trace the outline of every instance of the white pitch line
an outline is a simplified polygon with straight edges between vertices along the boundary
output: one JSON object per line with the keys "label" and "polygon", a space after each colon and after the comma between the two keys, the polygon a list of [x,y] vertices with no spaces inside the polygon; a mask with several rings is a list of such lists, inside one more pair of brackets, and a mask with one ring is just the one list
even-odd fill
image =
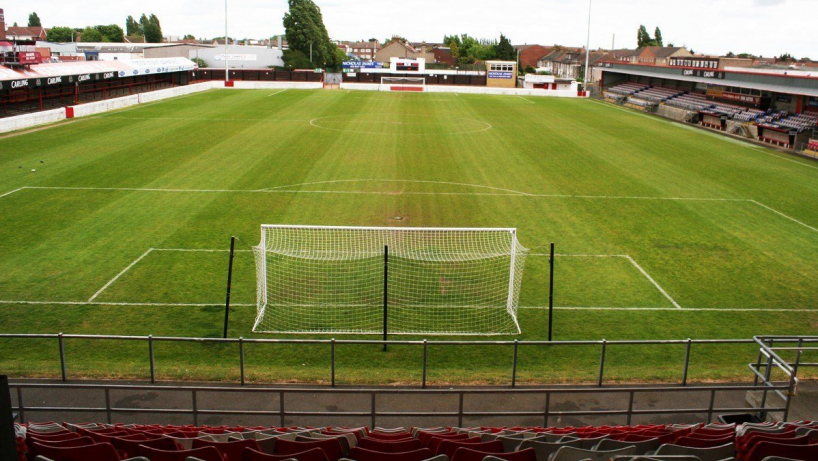
{"label": "white pitch line", "polygon": [[748,200],[748,201],[773,212],[787,219],[792,221],[813,231],[818,232],[818,228],[809,225],[772,208],[759,202],[755,200]]}
{"label": "white pitch line", "polygon": [[[151,250],[158,252],[229,252],[229,249],[192,249],[170,248],[154,248]],[[233,252],[251,252],[254,250],[246,250],[238,249]]]}
{"label": "white pitch line", "polygon": [[678,309],[683,309],[662,287],[629,255],[626,255],[625,258],[629,260],[659,291],[671,302],[673,306]]}
{"label": "white pitch line", "polygon": [[[625,258],[629,257],[628,255],[608,254],[559,254],[555,253],[555,257],[578,257],[601,258],[612,258],[616,257],[621,258]],[[529,253],[529,256],[550,256],[550,253]]]}
{"label": "white pitch line", "polygon": [[5,193],[1,195],[0,194],[0,198],[2,198],[10,195],[27,188],[25,186]]}
{"label": "white pitch line", "polygon": [[[563,310],[584,310],[607,311],[655,311],[678,312],[690,313],[691,312],[699,313],[708,312],[788,312],[811,313],[815,312],[814,310],[806,309],[776,308],[688,308],[660,307],[590,307],[568,306],[555,306],[554,309]],[[519,309],[538,310],[548,310],[549,306],[520,306]]]}
{"label": "white pitch line", "polygon": [[515,95],[516,97],[521,99],[531,104],[536,104],[532,101],[527,99],[522,96],[518,95]]}
{"label": "white pitch line", "polygon": [[287,89],[284,89],[280,90],[268,95],[268,97],[276,95],[281,93],[287,91]]}
{"label": "white pitch line", "polygon": [[449,185],[469,187],[480,188],[512,193],[518,195],[532,196],[533,195],[525,192],[502,188],[465,183],[442,181],[420,180],[390,179],[349,179],[345,180],[336,180],[318,181],[295,184],[291,184],[264,189],[266,191],[272,191],[286,188],[299,187],[309,185],[328,184],[358,182],[384,182],[407,183],[434,184],[441,185]]}
{"label": "white pitch line", "polygon": [[89,298],[88,302],[92,302],[96,298],[119,278],[151,252],[154,248],[150,248],[140,256],[108,282],[92,296]]}

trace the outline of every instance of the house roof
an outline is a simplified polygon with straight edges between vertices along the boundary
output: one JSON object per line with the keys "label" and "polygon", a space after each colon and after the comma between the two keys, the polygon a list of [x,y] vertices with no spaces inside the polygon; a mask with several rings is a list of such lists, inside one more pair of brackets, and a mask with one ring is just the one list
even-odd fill
{"label": "house roof", "polygon": [[12,37],[16,36],[21,37],[45,37],[47,30],[41,27],[13,27],[8,27],[6,33],[7,37]]}
{"label": "house roof", "polygon": [[361,42],[357,42],[351,43],[347,42],[349,47],[354,48],[359,48],[372,49],[376,49],[376,50],[380,48],[379,43],[375,41],[371,42],[359,41]]}

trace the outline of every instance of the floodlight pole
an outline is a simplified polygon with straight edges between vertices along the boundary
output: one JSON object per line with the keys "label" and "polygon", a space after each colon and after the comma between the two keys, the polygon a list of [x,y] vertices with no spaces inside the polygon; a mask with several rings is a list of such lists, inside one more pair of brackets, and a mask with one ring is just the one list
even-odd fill
{"label": "floodlight pole", "polygon": [[588,91],[587,84],[588,80],[590,47],[590,36],[591,18],[591,14],[592,0],[589,0],[588,28],[587,32],[586,55],[586,59],[584,76],[583,81],[583,91]]}
{"label": "floodlight pole", "polygon": [[552,341],[553,313],[553,297],[554,275],[554,260],[555,256],[554,251],[555,246],[553,242],[550,245],[550,256],[549,263],[550,267],[549,274],[549,304],[548,327],[548,342]]}
{"label": "floodlight pole", "polygon": [[225,38],[224,36],[225,41],[225,45],[224,49],[225,55],[224,54],[225,62],[225,82],[229,81],[229,68],[228,45],[228,31],[227,0],[225,0],[224,6],[225,8]]}
{"label": "floodlight pole", "polygon": [[388,245],[384,245],[384,277],[383,300],[383,351],[387,351],[388,322]]}
{"label": "floodlight pole", "polygon": [[223,338],[227,339],[230,301],[231,296],[232,276],[235,242],[236,238],[232,235],[231,239],[228,272],[226,292],[224,324]]}

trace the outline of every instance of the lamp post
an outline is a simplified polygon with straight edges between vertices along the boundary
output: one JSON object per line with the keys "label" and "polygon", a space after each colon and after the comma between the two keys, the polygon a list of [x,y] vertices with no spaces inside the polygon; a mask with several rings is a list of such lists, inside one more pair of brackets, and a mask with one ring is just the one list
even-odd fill
{"label": "lamp post", "polygon": [[583,80],[583,91],[587,91],[587,86],[589,71],[590,40],[591,14],[592,0],[589,0],[588,28],[587,34],[586,53],[586,57],[585,70]]}

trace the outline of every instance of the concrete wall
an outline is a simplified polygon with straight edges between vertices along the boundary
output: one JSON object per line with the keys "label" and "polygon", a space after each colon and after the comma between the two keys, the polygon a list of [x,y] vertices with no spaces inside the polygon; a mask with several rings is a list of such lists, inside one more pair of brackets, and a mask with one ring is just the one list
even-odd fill
{"label": "concrete wall", "polygon": [[139,103],[139,97],[135,95],[95,102],[74,106],[70,106],[65,109],[73,109],[73,117],[81,117],[128,107]]}
{"label": "concrete wall", "polygon": [[[248,81],[237,81],[231,81],[234,89],[323,89],[323,82],[286,82],[288,81],[274,82]],[[224,87],[224,82],[218,80],[219,87]]]}
{"label": "concrete wall", "polygon": [[219,81],[213,81],[185,86],[175,87],[167,89],[138,94],[138,102],[141,104],[176,97],[223,87],[223,83]]}
{"label": "concrete wall", "polygon": [[[425,87],[424,91],[430,93],[450,93],[473,94],[507,95],[522,96],[549,97],[578,97],[576,90],[553,90],[531,89],[509,88],[495,88],[475,86],[458,86],[436,85],[429,85]],[[351,90],[380,91],[380,85],[368,83],[349,83],[345,82],[340,84],[341,89]]]}
{"label": "concrete wall", "polygon": [[38,125],[42,125],[56,122],[65,119],[65,110],[61,108],[46,111],[4,118],[0,119],[0,133],[4,133],[33,127]]}
{"label": "concrete wall", "polygon": [[[272,66],[280,67],[284,67],[283,56],[283,52],[276,48],[270,48],[262,46],[247,46],[229,45],[227,50],[230,57],[228,66],[232,69],[261,69],[268,68]],[[192,59],[197,57],[205,61],[209,68],[223,69],[225,66],[225,62],[223,58],[225,51],[224,46],[219,46],[212,48],[189,49],[187,58]]]}

